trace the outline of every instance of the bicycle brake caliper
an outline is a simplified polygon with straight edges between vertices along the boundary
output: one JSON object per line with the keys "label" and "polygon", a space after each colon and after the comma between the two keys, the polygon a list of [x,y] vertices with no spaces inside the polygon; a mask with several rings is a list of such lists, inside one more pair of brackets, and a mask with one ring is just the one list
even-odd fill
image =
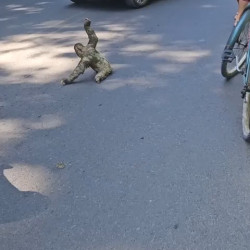
{"label": "bicycle brake caliper", "polygon": [[225,61],[226,61],[230,63],[235,59],[235,57],[234,53],[232,49],[226,49],[223,51],[222,60]]}

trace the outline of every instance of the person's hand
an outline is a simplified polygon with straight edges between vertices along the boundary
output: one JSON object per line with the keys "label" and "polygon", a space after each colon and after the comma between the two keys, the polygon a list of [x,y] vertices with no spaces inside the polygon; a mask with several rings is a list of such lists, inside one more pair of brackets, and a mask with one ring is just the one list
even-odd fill
{"label": "person's hand", "polygon": [[234,26],[236,26],[238,24],[240,17],[239,13],[237,12],[234,18]]}

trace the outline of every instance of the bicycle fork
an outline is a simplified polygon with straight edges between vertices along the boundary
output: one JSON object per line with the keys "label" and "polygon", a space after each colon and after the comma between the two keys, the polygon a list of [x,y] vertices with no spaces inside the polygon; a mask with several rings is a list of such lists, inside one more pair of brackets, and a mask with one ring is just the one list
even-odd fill
{"label": "bicycle fork", "polygon": [[238,72],[242,75],[243,79],[244,86],[242,92],[241,90],[241,95],[242,99],[245,99],[247,91],[248,92],[250,92],[250,87],[248,83],[249,81],[249,62],[250,64],[249,59],[250,59],[249,56],[249,52],[248,52],[246,60],[246,70],[241,69],[239,65],[239,60],[237,55],[235,56],[236,62],[236,68]]}

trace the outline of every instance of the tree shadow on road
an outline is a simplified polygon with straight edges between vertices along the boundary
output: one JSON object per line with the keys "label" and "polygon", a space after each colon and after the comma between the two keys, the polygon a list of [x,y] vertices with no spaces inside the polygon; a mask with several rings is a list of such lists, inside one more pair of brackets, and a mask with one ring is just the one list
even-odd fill
{"label": "tree shadow on road", "polygon": [[[151,171],[150,165],[158,167],[168,176],[169,170],[173,171],[173,176],[178,176],[178,166],[168,166],[168,156],[179,159],[182,147],[187,131],[179,121],[185,121],[185,128],[193,128],[192,122],[188,124],[190,114],[202,117],[203,112],[193,107],[196,102],[206,110],[206,103],[202,100],[205,88],[198,87],[198,81],[187,81],[187,76],[192,74],[197,78],[203,79],[204,66],[211,54],[203,38],[202,28],[191,18],[179,23],[177,33],[175,23],[180,18],[175,13],[181,10],[175,1],[170,1],[174,9],[157,8],[157,17],[152,14],[151,9],[163,4],[164,0],[139,10],[122,9],[118,3],[116,7],[100,5],[88,4],[78,7],[70,4],[65,7],[49,2],[36,8],[26,8],[9,6],[13,19],[2,19],[2,23],[10,22],[7,30],[0,40],[0,69],[1,73],[0,94],[0,124],[4,128],[0,132],[0,154],[9,165],[2,165],[0,171],[11,167],[15,163],[22,162],[31,166],[40,165],[44,168],[53,169],[56,162],[66,161],[66,166],[57,180],[60,186],[59,195],[65,199],[63,203],[77,218],[75,230],[77,243],[82,236],[80,228],[85,230],[91,240],[95,239],[101,244],[107,240],[125,242],[129,238],[139,241],[135,233],[140,231],[139,225],[145,223],[144,228],[162,233],[163,240],[165,231],[161,228],[168,224],[168,231],[176,231],[173,226],[177,223],[178,211],[171,222],[163,223],[162,218],[167,216],[167,209],[174,209],[165,196],[165,179],[153,181],[147,178]],[[73,70],[79,60],[73,53],[73,44],[77,42],[87,43],[82,21],[87,13],[93,21],[93,25],[100,40],[98,48],[111,62],[115,70],[113,75],[100,85],[96,85],[88,72],[78,80],[85,83],[62,88],[59,81]],[[31,217],[46,210],[49,203],[47,198],[35,192],[22,192],[13,186],[2,173],[0,179],[1,197],[4,201],[0,224]],[[153,199],[157,193],[165,197],[158,207],[151,207]],[[154,240],[154,236],[148,231],[146,237],[142,230],[140,244],[145,245],[145,238]],[[106,211],[106,223],[100,225],[105,207]],[[160,227],[154,229],[147,220],[151,214],[150,220]],[[196,29],[191,40],[190,26]],[[145,195],[145,186],[151,193],[151,197]],[[149,210],[140,200],[142,194]],[[109,14],[100,15],[100,7]],[[70,229],[74,224],[69,221],[66,228]],[[128,231],[123,238],[124,224]],[[64,230],[66,242],[69,230]],[[68,216],[66,208],[60,207],[63,212]],[[61,220],[61,228],[65,227],[65,221]],[[141,176],[146,167],[148,172]],[[170,146],[166,150],[166,140]],[[23,211],[18,211],[18,203]],[[100,230],[97,238],[96,230]],[[177,196],[176,203],[181,199]],[[46,12],[46,18],[41,15]],[[159,217],[155,219],[158,210]],[[106,230],[108,224],[111,230]],[[68,167],[70,162],[73,168]],[[54,9],[58,10],[57,16]]]}
{"label": "tree shadow on road", "polygon": [[23,192],[19,190],[11,184],[4,174],[4,170],[11,169],[13,166],[2,164],[0,164],[0,198],[1,202],[0,207],[0,225],[6,223],[17,221],[33,217],[44,211],[48,208],[49,204],[49,199],[46,197],[36,192]]}

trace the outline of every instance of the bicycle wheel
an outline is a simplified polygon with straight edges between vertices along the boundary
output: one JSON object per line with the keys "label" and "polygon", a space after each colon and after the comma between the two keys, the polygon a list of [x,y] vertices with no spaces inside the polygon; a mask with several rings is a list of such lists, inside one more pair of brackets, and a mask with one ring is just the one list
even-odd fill
{"label": "bicycle wheel", "polygon": [[[241,70],[246,60],[247,52],[248,48],[248,44],[250,33],[250,23],[248,22],[240,24],[237,25],[241,25],[243,26],[241,27],[234,28],[231,35],[236,37],[233,39],[228,39],[232,41],[226,46],[226,47],[224,51],[223,56],[221,67],[221,73],[225,78],[229,79],[233,77],[238,74],[237,66]],[[239,28],[241,29],[241,32],[237,32]]]}
{"label": "bicycle wheel", "polygon": [[250,93],[248,92],[246,92],[245,98],[243,100],[243,105],[242,120],[243,138],[248,142],[250,142]]}

